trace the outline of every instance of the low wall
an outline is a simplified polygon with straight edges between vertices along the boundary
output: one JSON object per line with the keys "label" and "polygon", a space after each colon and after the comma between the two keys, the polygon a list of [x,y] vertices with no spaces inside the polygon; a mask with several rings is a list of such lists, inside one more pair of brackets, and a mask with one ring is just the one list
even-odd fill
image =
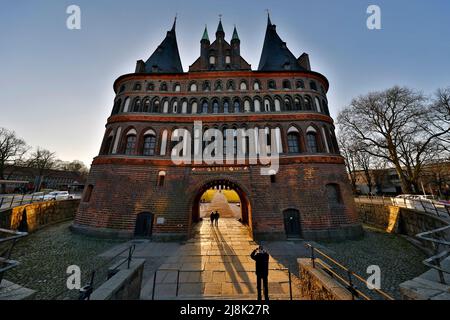
{"label": "low wall", "polygon": [[317,267],[313,269],[311,259],[307,258],[299,258],[297,261],[299,265],[300,279],[300,288],[302,296],[310,298],[312,300],[352,300],[352,295],[347,289],[321,269]]}
{"label": "low wall", "polygon": [[145,259],[133,259],[130,264],[130,268],[128,269],[125,263],[116,274],[112,278],[108,280],[92,293],[90,300],[137,300],[140,298],[141,286],[145,261]]}
{"label": "low wall", "polygon": [[0,228],[24,231],[31,233],[47,225],[73,219],[80,202],[80,200],[65,200],[63,201],[51,201],[34,203],[0,211]]}
{"label": "low wall", "polygon": [[[420,233],[437,229],[449,225],[449,222],[436,216],[426,213],[410,209],[393,206],[389,206],[380,204],[360,203],[356,203],[357,210],[362,223],[379,228],[391,233],[395,233],[408,236],[413,238]],[[427,249],[431,249],[431,243],[428,241],[422,241],[421,244]]]}

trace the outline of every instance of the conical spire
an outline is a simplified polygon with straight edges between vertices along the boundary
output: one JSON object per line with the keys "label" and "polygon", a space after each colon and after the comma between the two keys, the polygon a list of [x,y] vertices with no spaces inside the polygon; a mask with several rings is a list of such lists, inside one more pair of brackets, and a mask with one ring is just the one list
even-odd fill
{"label": "conical spire", "polygon": [[277,33],[276,29],[276,25],[272,24],[270,19],[270,15],[268,13],[268,23],[264,42],[263,49],[258,69],[260,71],[275,71],[290,70],[299,71],[304,70],[299,64],[297,60],[290,50],[287,47],[285,42],[281,39]]}
{"label": "conical spire", "polygon": [[221,19],[221,15],[220,14],[220,18],[218,27],[216,33],[216,37],[222,36],[223,39],[225,36],[225,34]]}
{"label": "conical spire", "polygon": [[201,40],[204,40],[209,41],[209,36],[208,34],[207,27],[205,24],[205,29]]}
{"label": "conical spire", "polygon": [[236,26],[234,26],[233,36],[232,37],[232,41],[235,40],[240,40],[237,32]]}
{"label": "conical spire", "polygon": [[175,28],[177,19],[176,16],[171,30],[167,32],[167,34],[165,38],[155,51],[145,63],[145,71],[148,73],[182,73],[183,71],[177,43]]}

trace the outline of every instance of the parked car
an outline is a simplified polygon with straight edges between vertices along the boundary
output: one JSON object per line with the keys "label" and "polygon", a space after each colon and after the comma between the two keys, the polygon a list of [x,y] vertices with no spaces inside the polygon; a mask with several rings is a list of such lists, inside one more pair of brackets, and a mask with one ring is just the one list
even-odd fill
{"label": "parked car", "polygon": [[70,195],[68,191],[54,191],[44,196],[44,201],[55,200],[65,200],[72,199],[74,198]]}

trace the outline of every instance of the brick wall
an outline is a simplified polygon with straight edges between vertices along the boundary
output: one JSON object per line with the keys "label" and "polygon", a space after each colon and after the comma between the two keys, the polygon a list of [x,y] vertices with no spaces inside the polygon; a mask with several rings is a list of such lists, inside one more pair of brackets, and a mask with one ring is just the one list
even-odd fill
{"label": "brick wall", "polygon": [[[232,181],[244,192],[249,201],[251,212],[252,229],[255,237],[264,237],[269,235],[281,238],[285,237],[283,211],[287,209],[295,209],[300,212],[302,232],[312,238],[315,231],[332,230],[343,230],[347,227],[360,227],[354,205],[354,201],[343,164],[311,163],[287,164],[281,165],[275,183],[271,183],[270,177],[260,175],[260,166],[250,166],[245,170],[212,172],[204,171],[194,173],[189,166],[156,166],[107,163],[105,164],[93,164],[87,184],[94,186],[90,202],[81,202],[75,221],[75,226],[82,228],[116,230],[127,236],[133,236],[137,214],[144,212],[154,213],[155,221],[159,217],[166,218],[163,225],[154,224],[153,235],[172,235],[188,238],[192,222],[192,209],[199,191],[206,183],[216,179]],[[342,204],[330,208],[327,201],[325,184],[335,183],[340,186],[342,197]],[[166,171],[164,187],[157,186],[158,171]]]}

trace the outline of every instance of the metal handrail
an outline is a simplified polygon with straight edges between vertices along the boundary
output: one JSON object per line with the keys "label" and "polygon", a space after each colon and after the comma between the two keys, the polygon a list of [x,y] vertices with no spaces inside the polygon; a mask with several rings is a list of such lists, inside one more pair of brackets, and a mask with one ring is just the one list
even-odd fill
{"label": "metal handrail", "polygon": [[7,229],[0,228],[0,233],[4,233],[10,235],[4,238],[0,238],[0,244],[4,243],[11,242],[10,247],[4,252],[0,254],[0,285],[2,281],[4,273],[8,270],[18,266],[20,263],[17,261],[9,259],[11,258],[12,251],[17,241],[18,240],[28,235],[28,233],[24,232],[15,231]]}
{"label": "metal handrail", "polygon": [[444,273],[450,274],[450,270],[443,269],[440,263],[443,258],[450,256],[450,250],[439,252],[439,245],[450,247],[450,242],[445,240],[430,237],[431,235],[450,230],[450,225],[442,227],[429,231],[420,233],[415,236],[422,240],[426,241],[430,241],[433,245],[435,250],[435,254],[431,257],[424,260],[423,264],[430,268],[435,269],[438,273],[440,282],[443,284],[446,284]]}
{"label": "metal handrail", "polygon": [[127,262],[127,267],[129,270],[132,259],[133,254],[135,250],[136,245],[134,244],[117,253],[114,257],[109,259],[104,263],[102,265],[91,271],[91,276],[89,284],[83,287],[79,291],[79,295],[78,300],[90,300],[90,297],[94,289],[94,281],[96,273],[102,268],[109,264],[122,254],[128,251],[128,256],[124,259],[120,263],[115,265],[114,268],[109,270],[107,276],[107,280],[108,280],[117,273],[120,266]]}
{"label": "metal handrail", "polygon": [[[364,293],[355,286],[353,282],[353,278],[358,280],[368,287],[368,284],[366,280],[340,263],[312,245],[308,243],[305,246],[311,250],[311,259],[313,268],[316,268],[316,263],[320,265],[326,272],[337,279],[348,289],[352,296],[352,301],[356,298],[361,297],[368,301],[372,299]],[[317,260],[316,254],[318,254],[322,257],[331,262],[347,274],[347,279],[340,275],[325,263],[320,260]],[[386,300],[395,300],[390,295],[379,289],[373,287],[373,290],[380,295]]]}
{"label": "metal handrail", "polygon": [[[213,270],[187,270],[173,269],[165,268],[163,269],[157,269],[154,273],[153,279],[152,294],[152,299],[150,300],[155,300],[155,293],[157,273],[160,271],[164,271],[177,272],[176,292],[175,297],[178,297],[179,289],[180,272],[201,272],[205,271],[220,272],[225,272],[227,271],[221,269]],[[289,268],[270,268],[267,270],[278,271],[288,271],[289,290],[290,300],[293,300],[292,283],[292,279],[291,274],[292,274]]]}

